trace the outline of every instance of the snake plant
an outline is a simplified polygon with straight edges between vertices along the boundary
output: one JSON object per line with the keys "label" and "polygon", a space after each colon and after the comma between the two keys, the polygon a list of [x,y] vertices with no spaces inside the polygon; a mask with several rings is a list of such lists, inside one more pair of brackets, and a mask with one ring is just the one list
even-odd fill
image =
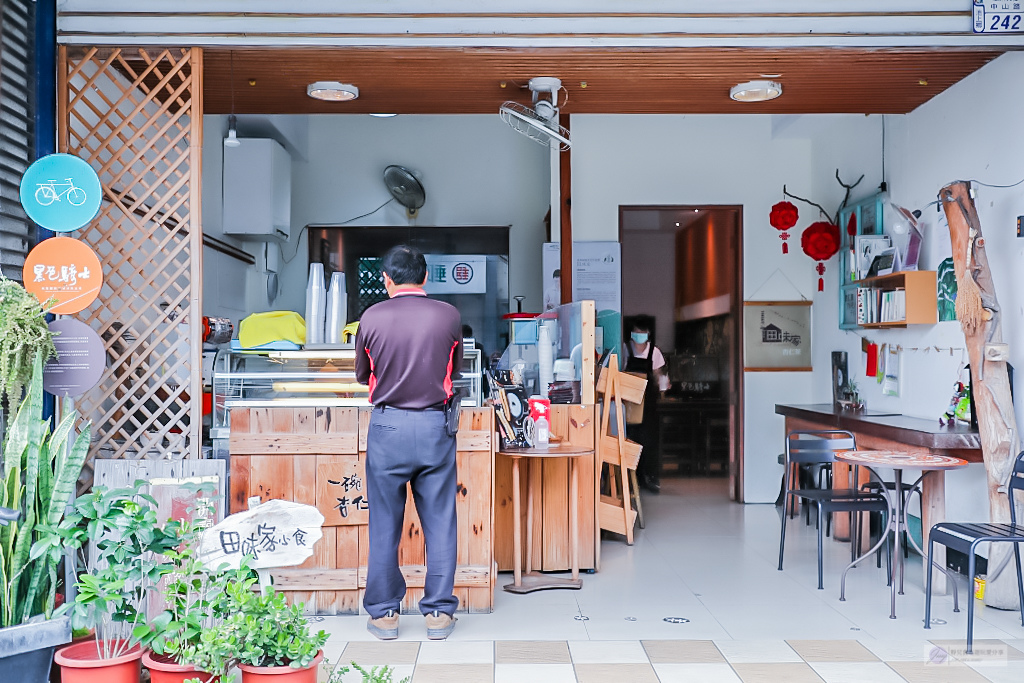
{"label": "snake plant", "polygon": [[41,614],[48,618],[52,615],[58,579],[57,568],[63,556],[63,544],[56,532],[83,468],[90,441],[90,428],[87,423],[74,440],[71,448],[67,447],[78,417],[74,411],[66,415],[51,434],[49,421],[43,419],[42,410],[43,392],[42,383],[43,353],[36,353],[27,393],[8,429],[3,449],[0,506],[20,511],[20,519],[0,528],[0,628],[23,623],[33,616]]}

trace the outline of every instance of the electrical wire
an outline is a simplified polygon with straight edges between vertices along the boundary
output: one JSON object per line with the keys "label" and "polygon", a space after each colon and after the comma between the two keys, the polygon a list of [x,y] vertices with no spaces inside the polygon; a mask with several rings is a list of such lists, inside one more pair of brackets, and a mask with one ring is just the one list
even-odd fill
{"label": "electrical wire", "polygon": [[[393,197],[371,211],[352,218],[340,223],[334,223],[330,224],[331,227],[342,226],[352,222],[369,216],[377,212],[397,199]],[[303,231],[307,231],[308,225],[302,228],[298,234],[295,249],[290,257],[286,259],[282,256],[282,261],[286,264],[290,264],[297,255],[300,248]]]}
{"label": "electrical wire", "polygon": [[968,180],[967,182],[974,183],[986,187],[1003,189],[1012,188],[1024,184],[1024,177],[1022,179],[1012,184],[1006,185],[988,184],[975,179]]}

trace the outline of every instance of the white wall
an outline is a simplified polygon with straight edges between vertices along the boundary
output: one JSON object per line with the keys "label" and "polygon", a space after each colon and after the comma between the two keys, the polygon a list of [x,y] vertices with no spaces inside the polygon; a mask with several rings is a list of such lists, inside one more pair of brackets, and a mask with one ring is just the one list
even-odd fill
{"label": "white wall", "polygon": [[[742,205],[744,232],[744,299],[757,292],[759,298],[793,299],[801,294],[809,297],[817,283],[812,262],[795,250],[783,257],[777,232],[766,223],[772,205],[779,200],[784,181],[794,187],[811,187],[811,142],[806,139],[773,137],[772,117],[760,115],[736,116],[629,115],[572,115],[571,122],[573,141],[573,228],[575,240],[617,240],[619,204]],[[781,471],[776,459],[783,441],[783,419],[773,413],[776,402],[809,402],[812,373],[772,373],[745,373],[745,462],[744,483],[747,502],[774,502],[779,490]],[[783,279],[773,278],[769,286],[756,292],[781,267],[798,289],[796,293]]]}
{"label": "white wall", "polygon": [[[908,208],[922,208],[927,225],[921,267],[934,270],[940,261],[952,254],[945,217],[926,205],[934,201],[941,187],[956,179],[974,179],[993,184],[1010,184],[1024,178],[1024,137],[1002,124],[1017,120],[1024,106],[1024,53],[1007,53],[909,114],[885,116],[887,180],[892,201]],[[815,296],[815,366],[813,391],[816,402],[830,400],[828,351],[847,350],[850,360],[850,371],[870,406],[935,420],[946,410],[962,359],[961,353],[937,353],[933,347],[964,347],[964,337],[957,321],[893,330],[842,332],[836,327],[838,301],[832,278],[825,296]],[[1024,241],[1015,237],[1016,216],[1024,214],[1024,185],[1009,189],[979,187],[976,201],[994,281],[1003,314],[1003,338],[1011,344],[1011,363],[1019,370],[1015,378],[1017,421],[1022,424],[1024,349],[1017,343],[1024,328]],[[815,176],[826,188],[836,165],[853,177],[874,167],[868,151],[881,139],[878,123],[858,123],[848,120],[837,126],[832,135],[816,138],[814,150]],[[952,519],[987,519],[988,509],[984,467],[980,464],[947,474],[947,515]],[[864,379],[860,337],[922,350],[902,352],[900,397],[885,397],[874,379]]]}
{"label": "white wall", "polygon": [[[414,222],[407,219],[404,208],[395,202],[376,213],[349,225],[429,226],[510,225],[510,294],[525,294],[527,311],[541,306],[540,244],[546,239],[543,220],[549,205],[549,151],[510,130],[497,116],[400,116],[382,119],[363,115],[310,115],[308,160],[293,159],[292,192],[292,240],[282,248],[286,259],[297,253],[291,264],[281,264],[281,293],[273,308],[304,312],[307,259],[306,235],[295,236],[306,224],[323,223],[339,224],[376,208],[390,198],[381,176],[387,164],[400,164],[417,173],[426,190],[427,200]],[[267,310],[265,287],[250,286],[249,309]]]}

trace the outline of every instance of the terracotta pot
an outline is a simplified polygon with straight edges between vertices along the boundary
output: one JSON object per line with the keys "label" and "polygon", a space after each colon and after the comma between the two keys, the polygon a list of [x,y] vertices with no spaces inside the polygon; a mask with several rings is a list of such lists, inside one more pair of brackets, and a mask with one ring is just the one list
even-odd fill
{"label": "terracotta pot", "polygon": [[314,661],[306,668],[298,669],[289,666],[267,667],[258,667],[242,664],[238,666],[242,673],[242,683],[317,683],[319,665],[323,658],[323,651],[319,651]]}
{"label": "terracotta pot", "polygon": [[62,683],[140,683],[142,649],[137,644],[121,656],[109,659],[98,659],[95,641],[89,640],[70,645],[60,650],[54,656],[55,662],[61,666]]}
{"label": "terracotta pot", "polygon": [[142,662],[150,672],[151,683],[182,683],[197,677],[205,683],[219,683],[219,678],[210,678],[210,674],[196,669],[189,665],[178,664],[170,657],[163,655],[158,655],[148,650],[142,655]]}

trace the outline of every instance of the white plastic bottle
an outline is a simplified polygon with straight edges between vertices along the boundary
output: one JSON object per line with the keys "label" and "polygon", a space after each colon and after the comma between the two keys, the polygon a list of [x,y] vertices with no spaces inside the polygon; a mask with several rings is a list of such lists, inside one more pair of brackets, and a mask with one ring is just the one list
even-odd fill
{"label": "white plastic bottle", "polygon": [[535,422],[536,432],[535,430],[537,447],[542,448],[548,448],[550,437],[550,427],[548,419],[542,415],[537,418]]}

